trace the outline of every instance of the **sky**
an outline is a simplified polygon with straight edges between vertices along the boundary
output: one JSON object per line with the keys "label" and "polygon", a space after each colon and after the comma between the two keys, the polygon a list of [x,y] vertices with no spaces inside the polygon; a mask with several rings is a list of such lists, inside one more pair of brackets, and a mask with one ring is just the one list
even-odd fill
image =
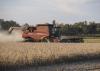
{"label": "sky", "polygon": [[28,23],[32,25],[36,24],[45,23],[49,22],[50,24],[54,19],[59,23],[71,23],[69,24],[81,21],[85,21],[85,20],[89,21],[93,21],[100,22],[100,0],[0,0],[0,19],[11,20],[13,20],[21,24]]}

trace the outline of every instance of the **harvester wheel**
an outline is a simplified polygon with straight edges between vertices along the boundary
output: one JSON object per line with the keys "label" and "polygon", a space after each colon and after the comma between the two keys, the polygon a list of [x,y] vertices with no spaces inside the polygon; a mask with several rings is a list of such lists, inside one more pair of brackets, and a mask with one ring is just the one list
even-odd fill
{"label": "harvester wheel", "polygon": [[32,38],[29,37],[29,38],[24,39],[24,42],[34,42]]}
{"label": "harvester wheel", "polygon": [[45,37],[46,38],[43,38],[41,42],[50,42],[49,38]]}

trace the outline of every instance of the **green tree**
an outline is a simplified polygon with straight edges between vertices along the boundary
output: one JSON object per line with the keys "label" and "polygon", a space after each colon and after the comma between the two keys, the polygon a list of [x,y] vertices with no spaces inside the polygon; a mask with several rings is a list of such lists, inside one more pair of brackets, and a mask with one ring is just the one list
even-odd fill
{"label": "green tree", "polygon": [[88,29],[87,28],[88,34],[96,34],[96,26],[95,22],[89,22]]}
{"label": "green tree", "polygon": [[10,27],[15,26],[13,27],[20,26],[19,24],[14,21],[10,20],[12,21],[5,21],[2,19],[0,19],[0,25],[3,31],[4,30],[8,30]]}

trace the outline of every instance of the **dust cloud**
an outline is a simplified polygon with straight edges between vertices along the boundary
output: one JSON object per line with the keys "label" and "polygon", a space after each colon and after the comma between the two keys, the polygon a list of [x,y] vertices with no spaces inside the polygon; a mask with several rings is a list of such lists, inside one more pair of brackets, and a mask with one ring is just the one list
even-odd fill
{"label": "dust cloud", "polygon": [[6,31],[7,32],[3,31],[0,31],[0,42],[4,42],[15,41],[23,41],[22,34],[22,32],[20,31],[14,31],[10,34]]}

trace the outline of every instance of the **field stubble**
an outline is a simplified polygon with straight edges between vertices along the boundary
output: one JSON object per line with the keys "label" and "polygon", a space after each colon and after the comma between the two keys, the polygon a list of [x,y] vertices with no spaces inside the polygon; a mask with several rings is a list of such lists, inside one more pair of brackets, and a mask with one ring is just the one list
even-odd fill
{"label": "field stubble", "polygon": [[97,58],[99,57],[100,59],[100,43],[32,43],[26,42],[28,43],[22,42],[0,42],[0,65],[3,66],[14,66],[19,65],[17,66],[22,65],[22,66],[25,65],[31,65],[46,64],[50,64],[54,63],[65,62],[65,61],[67,62],[72,61],[83,60],[88,59]]}

